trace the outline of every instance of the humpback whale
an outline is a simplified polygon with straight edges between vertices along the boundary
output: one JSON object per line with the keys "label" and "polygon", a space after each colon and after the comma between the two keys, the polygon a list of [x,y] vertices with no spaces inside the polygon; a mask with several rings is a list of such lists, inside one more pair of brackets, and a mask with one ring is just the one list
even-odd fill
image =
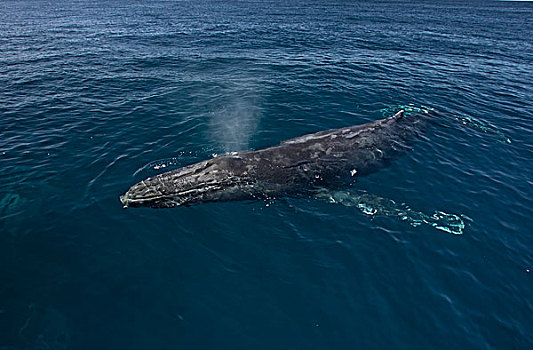
{"label": "humpback whale", "polygon": [[194,203],[305,195],[322,188],[338,188],[353,183],[357,177],[367,175],[378,170],[410,148],[422,129],[424,118],[422,114],[408,115],[402,110],[391,117],[365,124],[314,133],[283,141],[278,145],[254,151],[246,151],[229,153],[148,178],[132,186],[120,199],[124,207],[133,207],[146,206],[156,208],[164,208],[188,205]]}

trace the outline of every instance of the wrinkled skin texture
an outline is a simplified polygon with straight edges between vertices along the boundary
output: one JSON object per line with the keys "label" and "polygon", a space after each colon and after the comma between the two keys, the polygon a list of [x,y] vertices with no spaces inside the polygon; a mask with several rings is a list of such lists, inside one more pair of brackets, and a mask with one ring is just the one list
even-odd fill
{"label": "wrinkled skin texture", "polygon": [[409,147],[410,142],[419,134],[422,119],[422,115],[402,116],[402,111],[392,117],[367,124],[320,132],[303,136],[285,141],[276,146],[256,151],[245,151],[223,155],[149,178],[134,185],[120,199],[124,206],[171,207],[201,202],[237,200],[303,194],[324,187],[332,188],[350,184],[356,177],[367,175],[387,165],[389,161],[396,158]]}

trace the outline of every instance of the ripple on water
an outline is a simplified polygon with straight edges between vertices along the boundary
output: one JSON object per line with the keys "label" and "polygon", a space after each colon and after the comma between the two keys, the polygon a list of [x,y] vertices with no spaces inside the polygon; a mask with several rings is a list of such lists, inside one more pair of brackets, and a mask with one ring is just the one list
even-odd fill
{"label": "ripple on water", "polygon": [[[1,346],[13,348],[52,347],[95,348],[103,343],[132,348],[215,347],[250,348],[350,348],[438,348],[445,344],[459,348],[531,348],[531,252],[532,180],[531,80],[530,5],[523,2],[495,2],[472,5],[455,3],[336,3],[170,2],[132,3],[116,1],[95,4],[65,3],[47,6],[31,1],[1,1],[0,42],[0,265],[0,326],[4,331]],[[358,195],[337,198],[353,207],[337,206],[312,198],[208,204],[173,210],[123,210],[117,196],[142,178],[235,149],[260,149],[303,134],[376,120],[400,107],[407,109],[428,105],[438,116],[410,152],[376,174],[359,179],[350,190]],[[462,236],[443,234],[432,226],[462,228],[458,217],[465,225]]]}

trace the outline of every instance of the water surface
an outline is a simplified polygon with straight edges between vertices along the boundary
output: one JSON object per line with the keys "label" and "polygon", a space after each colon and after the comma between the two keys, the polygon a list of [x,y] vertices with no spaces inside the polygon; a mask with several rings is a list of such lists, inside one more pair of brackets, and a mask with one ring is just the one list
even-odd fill
{"label": "water surface", "polygon": [[[0,2],[0,313],[0,349],[197,349],[201,348],[262,349],[428,348],[525,349],[533,347],[532,258],[533,156],[532,98],[533,8],[528,2],[425,2],[225,1],[169,1],[45,2],[24,0]],[[272,201],[217,203],[168,210],[122,209],[118,196],[143,177],[229,151],[263,148],[306,133],[372,121],[389,115],[402,106],[429,106],[446,115],[445,127],[434,127],[408,154],[376,174],[360,179],[352,188],[430,214],[438,210],[468,216],[463,235],[452,235],[425,224],[415,227],[392,215],[367,215],[357,208],[315,199],[277,199]]]}

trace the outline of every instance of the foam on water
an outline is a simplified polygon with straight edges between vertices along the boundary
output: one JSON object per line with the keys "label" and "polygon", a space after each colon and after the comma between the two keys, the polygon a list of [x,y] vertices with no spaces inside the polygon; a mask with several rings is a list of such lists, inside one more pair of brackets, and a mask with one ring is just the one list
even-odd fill
{"label": "foam on water", "polygon": [[133,175],[136,178],[143,179],[150,176],[182,167],[204,160],[204,157],[202,153],[189,151],[190,152],[179,152],[177,156],[158,160],[152,161],[146,164],[135,171]]}
{"label": "foam on water", "polygon": [[427,114],[434,110],[434,108],[425,106],[416,105],[412,103],[407,105],[395,105],[391,106],[381,109],[382,114],[384,118],[388,117],[393,114],[399,110],[403,110],[405,116],[413,115],[418,114]]}

